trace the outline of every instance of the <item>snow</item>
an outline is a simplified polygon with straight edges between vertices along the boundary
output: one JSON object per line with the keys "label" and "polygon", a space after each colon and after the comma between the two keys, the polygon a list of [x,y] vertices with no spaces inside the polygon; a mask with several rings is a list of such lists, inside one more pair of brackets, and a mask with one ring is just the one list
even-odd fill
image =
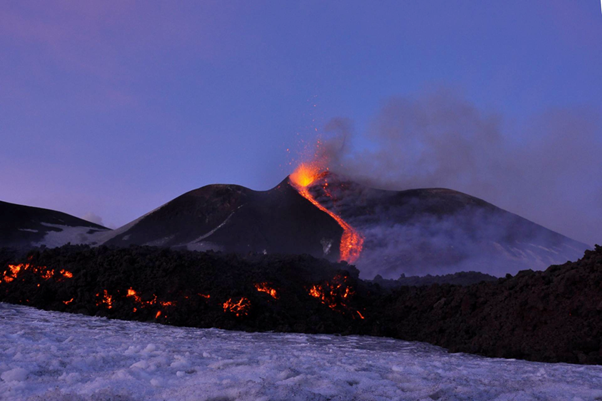
{"label": "snow", "polygon": [[374,337],[237,332],[212,329],[179,328],[149,323],[130,322],[43,311],[27,307],[0,303],[0,400],[330,400],[450,400],[593,400],[602,398],[602,366],[538,363],[513,360],[491,359],[463,354],[449,354],[443,349],[426,344]]}
{"label": "snow", "polygon": [[47,232],[42,240],[36,243],[32,243],[32,246],[40,246],[44,245],[50,248],[59,247],[69,243],[74,245],[79,244],[88,244],[92,242],[96,235],[107,232],[109,230],[103,230],[82,226],[69,226],[42,222],[41,225],[61,230],[59,231],[54,231],[52,230]]}
{"label": "snow", "polygon": [[28,372],[27,370],[18,367],[4,372],[0,376],[1,379],[6,382],[16,381],[20,382],[25,380],[27,378]]}

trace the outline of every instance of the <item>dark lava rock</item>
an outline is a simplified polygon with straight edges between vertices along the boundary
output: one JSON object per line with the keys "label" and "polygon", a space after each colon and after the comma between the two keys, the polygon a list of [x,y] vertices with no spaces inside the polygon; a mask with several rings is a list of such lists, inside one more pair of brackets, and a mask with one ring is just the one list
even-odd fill
{"label": "dark lava rock", "polygon": [[[135,246],[119,249],[105,247],[66,246],[59,248],[33,251],[24,257],[7,250],[0,251],[0,301],[30,305],[45,309],[177,325],[260,331],[265,330],[388,336],[406,340],[427,342],[445,347],[453,352],[466,352],[495,357],[516,358],[538,361],[602,364],[602,246],[588,252],[579,261],[550,266],[546,271],[522,271],[514,276],[466,286],[435,284],[428,286],[403,286],[392,290],[358,279],[358,270],[345,263],[333,263],[306,255],[298,256],[250,254],[244,256],[211,252],[194,252]],[[276,297],[256,288],[262,284],[276,291]],[[234,304],[243,309],[227,309]]]}
{"label": "dark lava rock", "polygon": [[428,274],[425,276],[407,276],[403,274],[396,280],[384,279],[378,274],[372,281],[382,287],[392,289],[404,286],[430,286],[434,284],[449,284],[463,286],[475,284],[490,281],[498,281],[497,277],[487,274],[479,272],[470,271],[468,272],[460,272],[452,274],[442,275],[432,275]]}

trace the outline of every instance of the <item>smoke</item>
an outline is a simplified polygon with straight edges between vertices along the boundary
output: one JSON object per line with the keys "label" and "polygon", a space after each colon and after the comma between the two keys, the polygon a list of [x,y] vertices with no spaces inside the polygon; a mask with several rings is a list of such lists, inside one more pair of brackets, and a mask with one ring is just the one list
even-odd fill
{"label": "smoke", "polygon": [[90,222],[103,226],[105,226],[101,217],[91,212],[87,212],[82,218],[83,219]]}
{"label": "smoke", "polygon": [[319,158],[328,159],[330,169],[372,187],[397,190],[439,187],[454,189],[478,197],[560,233],[591,245],[602,242],[602,133],[598,117],[587,110],[575,109],[551,110],[529,119],[526,123],[514,126],[496,114],[486,114],[466,100],[450,92],[440,91],[412,99],[394,98],[389,100],[375,118],[367,131],[355,136],[351,120],[340,118],[333,119],[326,127],[329,137],[321,146]]}

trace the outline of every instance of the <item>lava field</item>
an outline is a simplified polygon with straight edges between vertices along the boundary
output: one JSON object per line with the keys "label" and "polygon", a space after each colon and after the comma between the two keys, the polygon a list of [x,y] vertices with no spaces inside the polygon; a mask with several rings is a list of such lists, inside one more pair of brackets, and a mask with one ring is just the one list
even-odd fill
{"label": "lava field", "polygon": [[305,255],[224,254],[217,252],[194,252],[142,246],[123,248],[68,246],[51,249],[40,249],[21,255],[6,249],[0,251],[0,301],[33,306],[45,309],[128,320],[147,321],[180,326],[207,327],[249,331],[358,334],[391,337],[440,345],[454,352],[466,352],[489,356],[551,362],[602,364],[602,246],[587,252],[580,261],[551,266],[545,271],[523,271],[516,275],[466,286],[443,284],[389,288],[374,282],[359,280],[359,270],[345,262],[335,263]]}

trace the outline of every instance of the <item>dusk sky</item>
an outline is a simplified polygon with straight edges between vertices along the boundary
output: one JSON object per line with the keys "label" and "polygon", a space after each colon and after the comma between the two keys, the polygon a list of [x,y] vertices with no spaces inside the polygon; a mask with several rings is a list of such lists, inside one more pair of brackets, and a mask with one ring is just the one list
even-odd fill
{"label": "dusk sky", "polygon": [[[602,243],[602,17],[600,0],[459,1],[193,1],[171,2],[92,1],[17,1],[0,2],[0,200],[58,210],[89,219],[101,218],[104,225],[116,228],[188,191],[211,183],[233,183],[259,190],[271,189],[285,177],[333,118],[347,118],[354,135],[349,139],[355,149],[345,157],[395,158],[394,147],[379,142],[379,123],[397,113],[430,108],[432,97],[448,99],[437,103],[436,110],[456,110],[440,104],[461,104],[479,123],[471,124],[476,152],[496,161],[496,174],[471,164],[467,179],[461,169],[455,177],[430,176],[428,180],[407,180],[408,164],[391,163],[391,177],[406,175],[398,184],[446,186],[465,191],[588,244]],[[499,142],[480,141],[480,126],[494,130]],[[520,163],[505,165],[517,152],[498,153],[497,146],[518,150]],[[388,147],[388,157],[374,150],[381,146]],[[454,153],[454,141],[445,148]]]}

